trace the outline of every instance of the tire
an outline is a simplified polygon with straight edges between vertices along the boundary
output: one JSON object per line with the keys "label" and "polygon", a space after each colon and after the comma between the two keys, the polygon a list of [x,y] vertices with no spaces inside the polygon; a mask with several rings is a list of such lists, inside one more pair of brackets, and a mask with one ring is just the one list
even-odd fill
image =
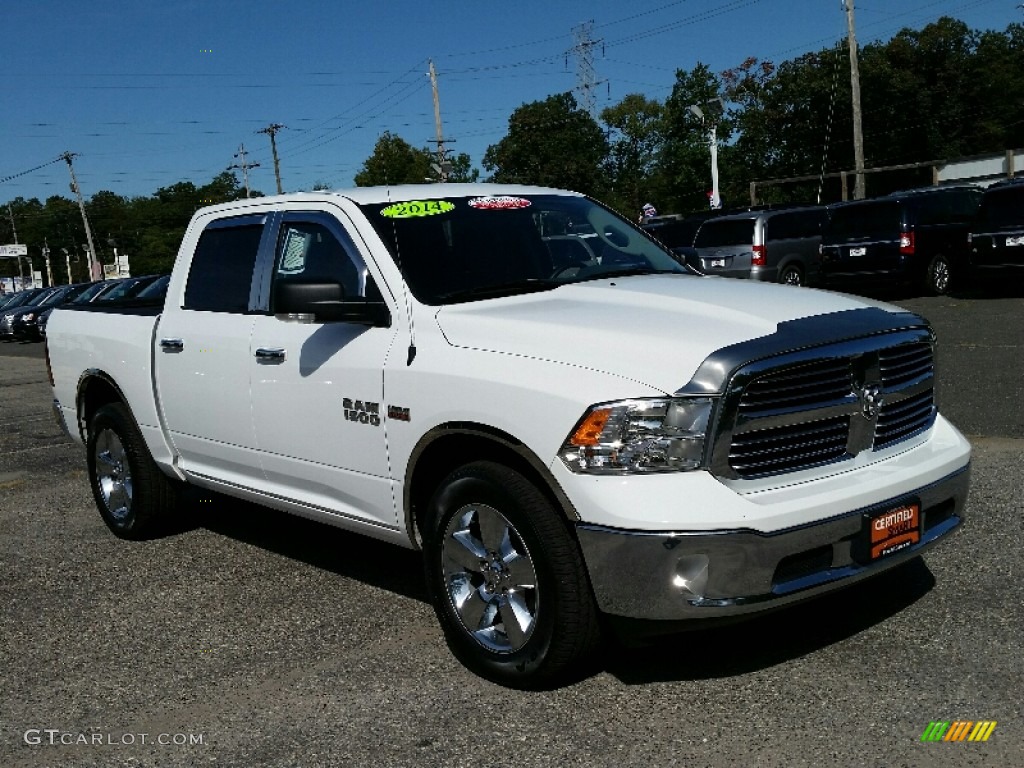
{"label": "tire", "polygon": [[133,540],[148,539],[158,534],[176,506],[176,484],[157,467],[127,407],[121,403],[110,403],[98,409],[89,424],[87,443],[88,472],[95,501],[105,523],[117,537]]}
{"label": "tire", "polygon": [[599,644],[598,615],[579,548],[564,519],[535,485],[514,470],[497,463],[482,461],[466,465],[449,475],[432,498],[424,531],[425,569],[434,607],[452,653],[468,668],[490,680],[512,688],[533,689],[550,687],[582,671]]}
{"label": "tire", "polygon": [[794,264],[789,264],[781,270],[778,276],[778,283],[783,284],[797,286],[804,286],[804,276],[800,267]]}
{"label": "tire", "polygon": [[952,274],[950,264],[947,258],[943,255],[939,254],[934,257],[928,265],[925,278],[925,288],[930,294],[937,295],[944,295],[948,294],[952,286]]}

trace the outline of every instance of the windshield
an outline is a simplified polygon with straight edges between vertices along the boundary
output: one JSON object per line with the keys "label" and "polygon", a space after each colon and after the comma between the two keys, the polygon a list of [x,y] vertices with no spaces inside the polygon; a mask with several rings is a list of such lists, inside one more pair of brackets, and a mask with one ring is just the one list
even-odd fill
{"label": "windshield", "polygon": [[690,274],[657,243],[625,219],[587,198],[561,195],[513,196],[436,199],[361,206],[400,268],[414,296],[423,303],[437,305],[542,290],[550,290],[566,284],[619,275],[664,272]]}

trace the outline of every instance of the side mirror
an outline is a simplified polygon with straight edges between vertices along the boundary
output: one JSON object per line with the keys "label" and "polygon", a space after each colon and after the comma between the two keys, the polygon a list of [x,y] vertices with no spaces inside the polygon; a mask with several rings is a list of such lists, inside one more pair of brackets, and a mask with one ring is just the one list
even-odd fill
{"label": "side mirror", "polygon": [[272,297],[272,306],[275,316],[281,321],[302,323],[347,322],[376,327],[390,327],[390,313],[385,302],[360,297],[346,298],[344,287],[337,282],[314,282],[282,281],[275,284]]}

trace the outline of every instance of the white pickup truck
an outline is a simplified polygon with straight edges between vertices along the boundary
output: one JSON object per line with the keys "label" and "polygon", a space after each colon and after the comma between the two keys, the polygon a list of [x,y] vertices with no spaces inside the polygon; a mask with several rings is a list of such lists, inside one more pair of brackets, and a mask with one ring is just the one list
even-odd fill
{"label": "white pickup truck", "polygon": [[968,489],[970,445],[935,409],[934,335],[922,318],[890,305],[801,288],[695,276],[634,225],[585,196],[553,189],[482,185],[428,185],[279,196],[240,201],[198,210],[184,236],[162,307],[58,309],[49,322],[47,351],[58,421],[85,448],[93,493],[105,523],[121,538],[151,537],[174,510],[179,484],[191,483],[424,551],[426,580],[449,645],[463,664],[492,679],[517,688],[549,684],[579,670],[597,645],[604,618],[671,622],[763,611],[852,583],[914,557],[961,526]]}

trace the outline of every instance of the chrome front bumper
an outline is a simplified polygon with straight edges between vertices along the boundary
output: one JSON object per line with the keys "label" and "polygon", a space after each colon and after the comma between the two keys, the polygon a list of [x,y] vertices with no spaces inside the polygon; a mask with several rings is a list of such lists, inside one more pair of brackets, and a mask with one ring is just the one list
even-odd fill
{"label": "chrome front bumper", "polygon": [[[820,522],[769,534],[740,530],[686,533],[629,531],[579,524],[576,529],[598,604],[606,614],[637,619],[670,620],[734,615],[762,611],[834,590],[881,572],[911,559],[961,526],[968,492],[970,465],[915,492]],[[857,544],[865,535],[865,518],[912,501],[919,505],[921,534],[919,543],[876,561],[864,562],[857,558]]]}

